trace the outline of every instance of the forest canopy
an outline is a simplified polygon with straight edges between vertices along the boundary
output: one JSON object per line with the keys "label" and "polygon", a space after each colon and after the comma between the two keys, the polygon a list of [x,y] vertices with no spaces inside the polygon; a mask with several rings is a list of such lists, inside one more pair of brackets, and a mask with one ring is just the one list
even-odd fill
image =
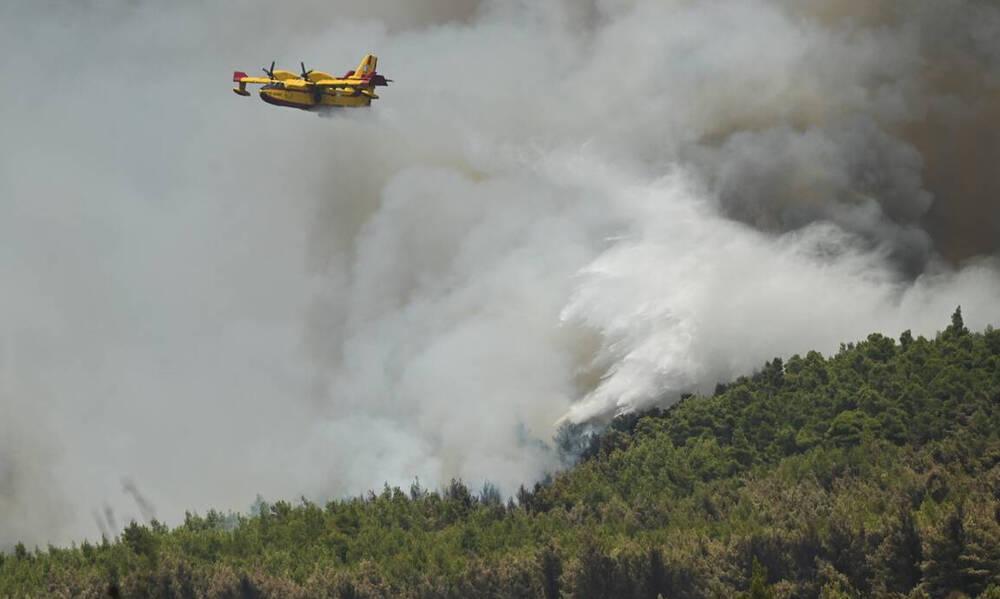
{"label": "forest canopy", "polygon": [[584,439],[577,465],[507,499],[489,482],[476,489],[457,479],[440,489],[384,487],[365,496],[318,505],[307,500],[260,502],[251,514],[189,513],[180,526],[132,522],[116,538],[67,547],[28,548],[21,544],[0,557],[0,597],[305,598],[448,597],[619,598],[772,597],[1000,597],[1000,331],[969,332],[957,309],[949,326],[930,340],[904,332],[898,340],[875,333],[826,357],[816,352],[768,361],[757,373],[718,386],[712,396],[688,396],[669,408],[619,416],[602,433]]}

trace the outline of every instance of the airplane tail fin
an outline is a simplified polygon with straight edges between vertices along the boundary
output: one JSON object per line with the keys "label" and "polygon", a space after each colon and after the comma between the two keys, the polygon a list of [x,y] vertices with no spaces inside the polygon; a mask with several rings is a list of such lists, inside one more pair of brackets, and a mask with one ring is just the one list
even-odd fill
{"label": "airplane tail fin", "polygon": [[377,57],[371,54],[367,54],[362,60],[353,74],[353,78],[366,79],[375,73],[377,62]]}
{"label": "airplane tail fin", "polygon": [[238,83],[238,87],[234,87],[233,90],[236,94],[243,96],[249,96],[250,94],[246,89],[246,83],[241,79],[247,78],[247,73],[239,71],[235,71],[233,75],[233,82]]}

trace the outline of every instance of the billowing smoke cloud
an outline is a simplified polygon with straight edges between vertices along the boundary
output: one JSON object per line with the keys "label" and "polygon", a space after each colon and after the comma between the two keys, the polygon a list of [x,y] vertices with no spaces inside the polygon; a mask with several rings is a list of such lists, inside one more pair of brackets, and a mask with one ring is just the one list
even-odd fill
{"label": "billowing smoke cloud", "polygon": [[[0,400],[9,416],[0,445],[0,543],[61,541],[97,534],[92,514],[105,510],[104,528],[152,515],[175,523],[186,509],[246,509],[255,496],[330,498],[414,479],[433,486],[459,475],[475,485],[487,477],[508,493],[560,464],[546,444],[560,418],[583,423],[677,397],[751,370],[767,358],[815,349],[826,351],[873,331],[933,333],[959,303],[973,328],[1000,321],[1000,269],[993,254],[1000,244],[996,132],[1000,10],[984,2],[683,1],[621,0],[547,2],[425,0],[405,3],[303,2],[294,4],[39,3],[0,7],[0,73],[6,81],[42,76],[49,88],[15,87],[5,104],[0,186]],[[270,62],[336,71],[350,69],[368,49],[380,55],[380,70],[396,80],[375,107],[322,119],[233,96],[227,90],[230,71]]]}
{"label": "billowing smoke cloud", "polygon": [[[53,472],[54,457],[52,449],[45,441],[47,431],[43,420],[32,406],[26,405],[10,394],[0,378],[0,403],[4,408],[4,416],[0,420],[0,519],[0,550],[9,550],[20,539],[37,539],[40,531],[57,530],[68,523],[71,513],[55,494],[58,484]],[[2,345],[0,345],[0,361],[4,358]]]}
{"label": "billowing smoke cloud", "polygon": [[[724,130],[712,129],[691,150],[693,160],[716,182],[714,187],[728,215],[771,231],[786,231],[823,218],[889,247],[910,273],[918,273],[936,253],[958,260],[1000,248],[1000,177],[988,165],[1000,152],[997,138],[1000,47],[994,33],[1000,29],[1000,14],[993,4],[977,2],[872,2],[823,1],[791,6],[792,21],[770,27],[784,50],[788,36],[801,36],[795,52],[784,54],[782,74],[770,80],[767,109],[730,109],[735,121]],[[760,73],[750,69],[742,73],[756,77]]]}

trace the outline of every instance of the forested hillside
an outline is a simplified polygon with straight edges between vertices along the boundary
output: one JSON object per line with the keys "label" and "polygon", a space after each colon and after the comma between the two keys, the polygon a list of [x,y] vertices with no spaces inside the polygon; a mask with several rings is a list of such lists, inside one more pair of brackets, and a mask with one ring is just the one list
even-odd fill
{"label": "forested hillside", "polygon": [[619,417],[604,433],[589,440],[577,466],[506,501],[490,484],[471,490],[459,480],[440,490],[386,488],[363,498],[318,505],[305,501],[262,504],[254,515],[191,514],[174,530],[156,522],[129,525],[117,539],[69,548],[28,549],[20,545],[0,561],[0,597],[29,597],[282,598],[455,597],[618,598],[773,597],[1000,597],[1000,331],[968,332],[957,310],[949,327],[931,340],[904,332],[898,341],[875,333],[827,358],[815,352],[770,361],[756,374],[719,386],[712,397],[689,396],[669,409]]}

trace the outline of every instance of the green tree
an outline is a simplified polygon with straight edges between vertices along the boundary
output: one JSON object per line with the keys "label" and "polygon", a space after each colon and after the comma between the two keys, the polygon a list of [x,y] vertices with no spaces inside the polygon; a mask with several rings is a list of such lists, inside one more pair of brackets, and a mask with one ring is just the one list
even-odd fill
{"label": "green tree", "polygon": [[911,512],[905,505],[899,509],[898,517],[891,522],[889,529],[876,550],[869,559],[876,578],[874,586],[885,592],[908,593],[919,583],[921,576],[921,564],[923,560],[922,542]]}
{"label": "green tree", "polygon": [[964,586],[962,570],[959,564],[959,559],[965,547],[964,508],[960,505],[955,507],[926,540],[925,559],[923,566],[924,580],[928,591],[935,596],[944,596],[953,591],[962,591]]}
{"label": "green tree", "polygon": [[543,547],[538,556],[538,565],[542,578],[542,586],[544,593],[545,599],[559,599],[561,586],[561,578],[563,570],[562,565],[562,561],[555,547],[550,542]]}
{"label": "green tree", "polygon": [[158,541],[154,533],[144,526],[139,524],[133,520],[122,532],[122,541],[127,546],[137,555],[146,559],[152,564],[156,561],[157,555]]}
{"label": "green tree", "polygon": [[767,585],[767,570],[755,557],[753,561],[751,574],[749,591],[741,594],[739,599],[775,599],[774,589]]}

